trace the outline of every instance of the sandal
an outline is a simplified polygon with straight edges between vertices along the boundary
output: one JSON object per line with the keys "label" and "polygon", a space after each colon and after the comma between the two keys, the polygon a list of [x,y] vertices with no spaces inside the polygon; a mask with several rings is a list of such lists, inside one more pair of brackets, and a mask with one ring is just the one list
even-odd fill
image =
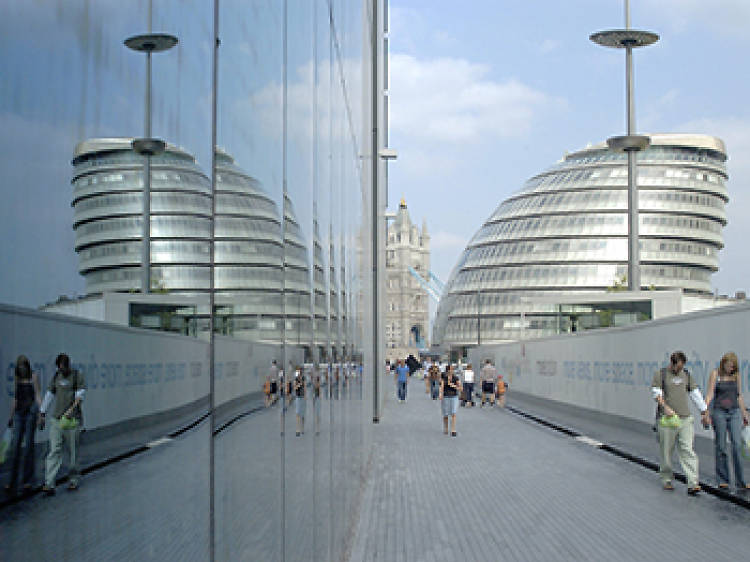
{"label": "sandal", "polygon": [[674,487],[671,482],[667,481],[669,482],[664,483],[663,488],[664,490],[669,491],[673,491],[674,489]]}
{"label": "sandal", "polygon": [[696,496],[701,490],[700,486],[697,486],[689,488],[688,487],[687,494],[691,496]]}
{"label": "sandal", "polygon": [[718,488],[723,489],[728,489],[729,487],[730,486],[726,483],[720,483],[718,486]]}

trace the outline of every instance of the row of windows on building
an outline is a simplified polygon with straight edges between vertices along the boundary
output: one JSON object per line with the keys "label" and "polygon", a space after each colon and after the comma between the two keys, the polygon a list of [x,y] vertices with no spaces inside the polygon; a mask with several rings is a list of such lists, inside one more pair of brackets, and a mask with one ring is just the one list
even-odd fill
{"label": "row of windows on building", "polygon": [[[465,270],[460,272],[456,278],[458,283],[468,287],[472,284],[477,286],[471,289],[481,288],[480,283],[485,282],[520,281],[527,282],[536,279],[548,285],[581,283],[585,285],[594,285],[607,286],[612,284],[617,277],[626,271],[623,265],[578,264],[572,265],[518,266],[503,267],[481,270]],[[643,265],[641,269],[645,281],[648,277],[663,279],[676,279],[708,281],[710,277],[710,271],[693,267],[673,266]]]}
{"label": "row of windows on building", "polygon": [[[714,155],[712,150],[675,147],[651,146],[645,150],[638,153],[637,158],[639,164],[651,161],[684,162],[692,162],[712,165],[721,168],[725,167],[724,157]],[[586,163],[610,162],[627,160],[627,156],[623,153],[614,152],[606,150],[576,155],[571,155],[554,168]]]}
{"label": "row of windows on building", "polygon": [[[532,178],[525,183],[523,191],[538,187],[587,182],[594,180],[600,181],[606,178],[626,179],[628,175],[627,167],[618,166],[603,168],[588,167],[583,169],[577,168],[561,170],[553,169]],[[684,186],[685,180],[692,180],[712,184],[723,184],[723,176],[716,172],[705,170],[676,169],[672,167],[653,165],[641,165],[637,170],[639,184],[644,180],[662,177],[668,179],[678,179],[681,183],[673,185]]]}
{"label": "row of windows on building", "polygon": [[[620,190],[602,190],[600,191],[577,191],[540,195],[526,195],[504,202],[493,215],[490,220],[495,220],[510,215],[516,215],[524,211],[537,211],[542,210],[550,214],[563,208],[577,210],[592,210],[598,208],[627,208],[627,192]],[[673,190],[657,190],[639,189],[639,205],[646,208],[650,202],[658,203],[658,210],[667,210],[663,202],[675,203],[674,210],[685,210],[686,205],[709,207],[723,210],[726,202],[721,196]]]}
{"label": "row of windows on building", "polygon": [[[489,223],[484,226],[472,241],[472,246],[487,241],[497,241],[510,237],[554,236],[607,234],[614,235],[626,235],[627,214],[609,213],[607,214],[572,215],[535,218],[508,219],[501,222]],[[690,218],[652,213],[642,213],[639,217],[640,224],[645,227],[656,226],[674,229],[702,230],[719,234],[723,225],[717,221],[695,218]],[[660,229],[650,231],[646,228],[641,233],[645,235],[658,233]]]}
{"label": "row of windows on building", "polygon": [[[533,255],[536,260],[545,255],[551,258],[564,259],[571,254],[589,253],[599,255],[608,254],[614,259],[619,259],[619,255],[623,250],[627,252],[627,240],[623,238],[619,239],[606,238],[598,239],[543,240],[530,242],[503,242],[487,246],[474,247],[467,252],[466,265],[486,264],[495,263],[502,266],[502,261],[516,256],[524,258]],[[697,256],[718,257],[718,252],[715,246],[704,243],[696,242],[650,239],[639,239],[639,247],[643,253],[662,252],[674,254],[685,254]]]}

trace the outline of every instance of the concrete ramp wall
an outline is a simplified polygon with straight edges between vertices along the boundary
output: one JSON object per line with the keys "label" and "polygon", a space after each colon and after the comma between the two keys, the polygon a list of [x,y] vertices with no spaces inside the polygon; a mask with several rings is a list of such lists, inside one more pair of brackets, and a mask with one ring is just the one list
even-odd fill
{"label": "concrete ramp wall", "polygon": [[[41,376],[42,395],[55,371],[54,360],[58,353],[65,352],[70,356],[74,367],[84,373],[88,387],[83,409],[86,429],[95,429],[180,408],[206,399],[209,394],[209,346],[207,342],[190,337],[149,330],[115,326],[110,324],[20,308],[0,305],[0,364],[3,370],[2,391],[0,398],[0,416],[7,416],[13,395],[15,360],[20,353],[30,358],[33,370]],[[215,402],[217,406],[254,392],[259,392],[272,360],[276,358],[281,366],[281,346],[254,343],[217,335],[215,359]],[[288,359],[298,363],[302,361],[301,349],[287,346]]]}
{"label": "concrete ramp wall", "polygon": [[709,375],[725,352],[734,351],[739,357],[743,394],[748,405],[750,381],[750,304],[742,304],[708,311],[702,311],[621,328],[604,329],[513,343],[483,346],[470,352],[470,360],[476,366],[488,358],[493,360],[513,390],[586,408],[651,423],[654,415],[654,403],[649,394],[653,374],[668,363],[672,351],[683,350],[688,358],[687,368],[697,380],[704,395]]}

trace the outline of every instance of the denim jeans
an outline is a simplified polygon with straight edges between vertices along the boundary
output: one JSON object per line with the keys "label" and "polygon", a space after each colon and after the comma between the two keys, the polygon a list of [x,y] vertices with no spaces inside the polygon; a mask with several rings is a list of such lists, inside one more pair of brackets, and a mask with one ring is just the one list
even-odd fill
{"label": "denim jeans", "polygon": [[473,403],[473,382],[466,382],[464,384],[465,396],[466,402],[471,403]]}
{"label": "denim jeans", "polygon": [[435,380],[431,380],[431,395],[434,400],[438,398],[439,394],[439,381]]}
{"label": "denim jeans", "polygon": [[715,407],[712,411],[712,417],[715,436],[715,458],[716,476],[719,483],[729,483],[729,473],[727,447],[727,432],[732,448],[732,457],[734,469],[735,485],[744,489],[746,483],[743,472],[743,462],[740,452],[741,447],[742,417],[739,408],[726,409]]}
{"label": "denim jeans", "polygon": [[[13,460],[10,480],[9,484],[12,489],[15,489],[19,473],[19,467],[23,469],[21,484],[31,484],[34,476],[34,465],[35,461],[34,446],[35,428],[37,420],[37,409],[33,407],[25,414],[15,412],[13,418]],[[25,451],[21,448],[25,441]]]}
{"label": "denim jeans", "polygon": [[398,399],[400,400],[404,400],[406,399],[407,389],[407,385],[406,381],[398,381]]}

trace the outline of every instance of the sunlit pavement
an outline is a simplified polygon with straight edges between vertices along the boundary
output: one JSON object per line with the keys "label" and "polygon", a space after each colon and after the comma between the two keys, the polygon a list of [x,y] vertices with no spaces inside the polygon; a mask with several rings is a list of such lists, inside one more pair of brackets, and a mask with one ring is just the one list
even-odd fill
{"label": "sunlit pavement", "polygon": [[675,492],[662,491],[657,473],[498,408],[459,408],[456,438],[443,435],[438,401],[431,401],[419,379],[409,384],[408,402],[399,404],[389,391],[381,422],[375,432],[373,458],[351,560],[390,561],[522,560],[526,561],[593,560],[646,560],[664,556],[676,560],[733,559],[746,555],[750,547],[750,511],[706,494],[689,498],[684,485],[677,483]]}

